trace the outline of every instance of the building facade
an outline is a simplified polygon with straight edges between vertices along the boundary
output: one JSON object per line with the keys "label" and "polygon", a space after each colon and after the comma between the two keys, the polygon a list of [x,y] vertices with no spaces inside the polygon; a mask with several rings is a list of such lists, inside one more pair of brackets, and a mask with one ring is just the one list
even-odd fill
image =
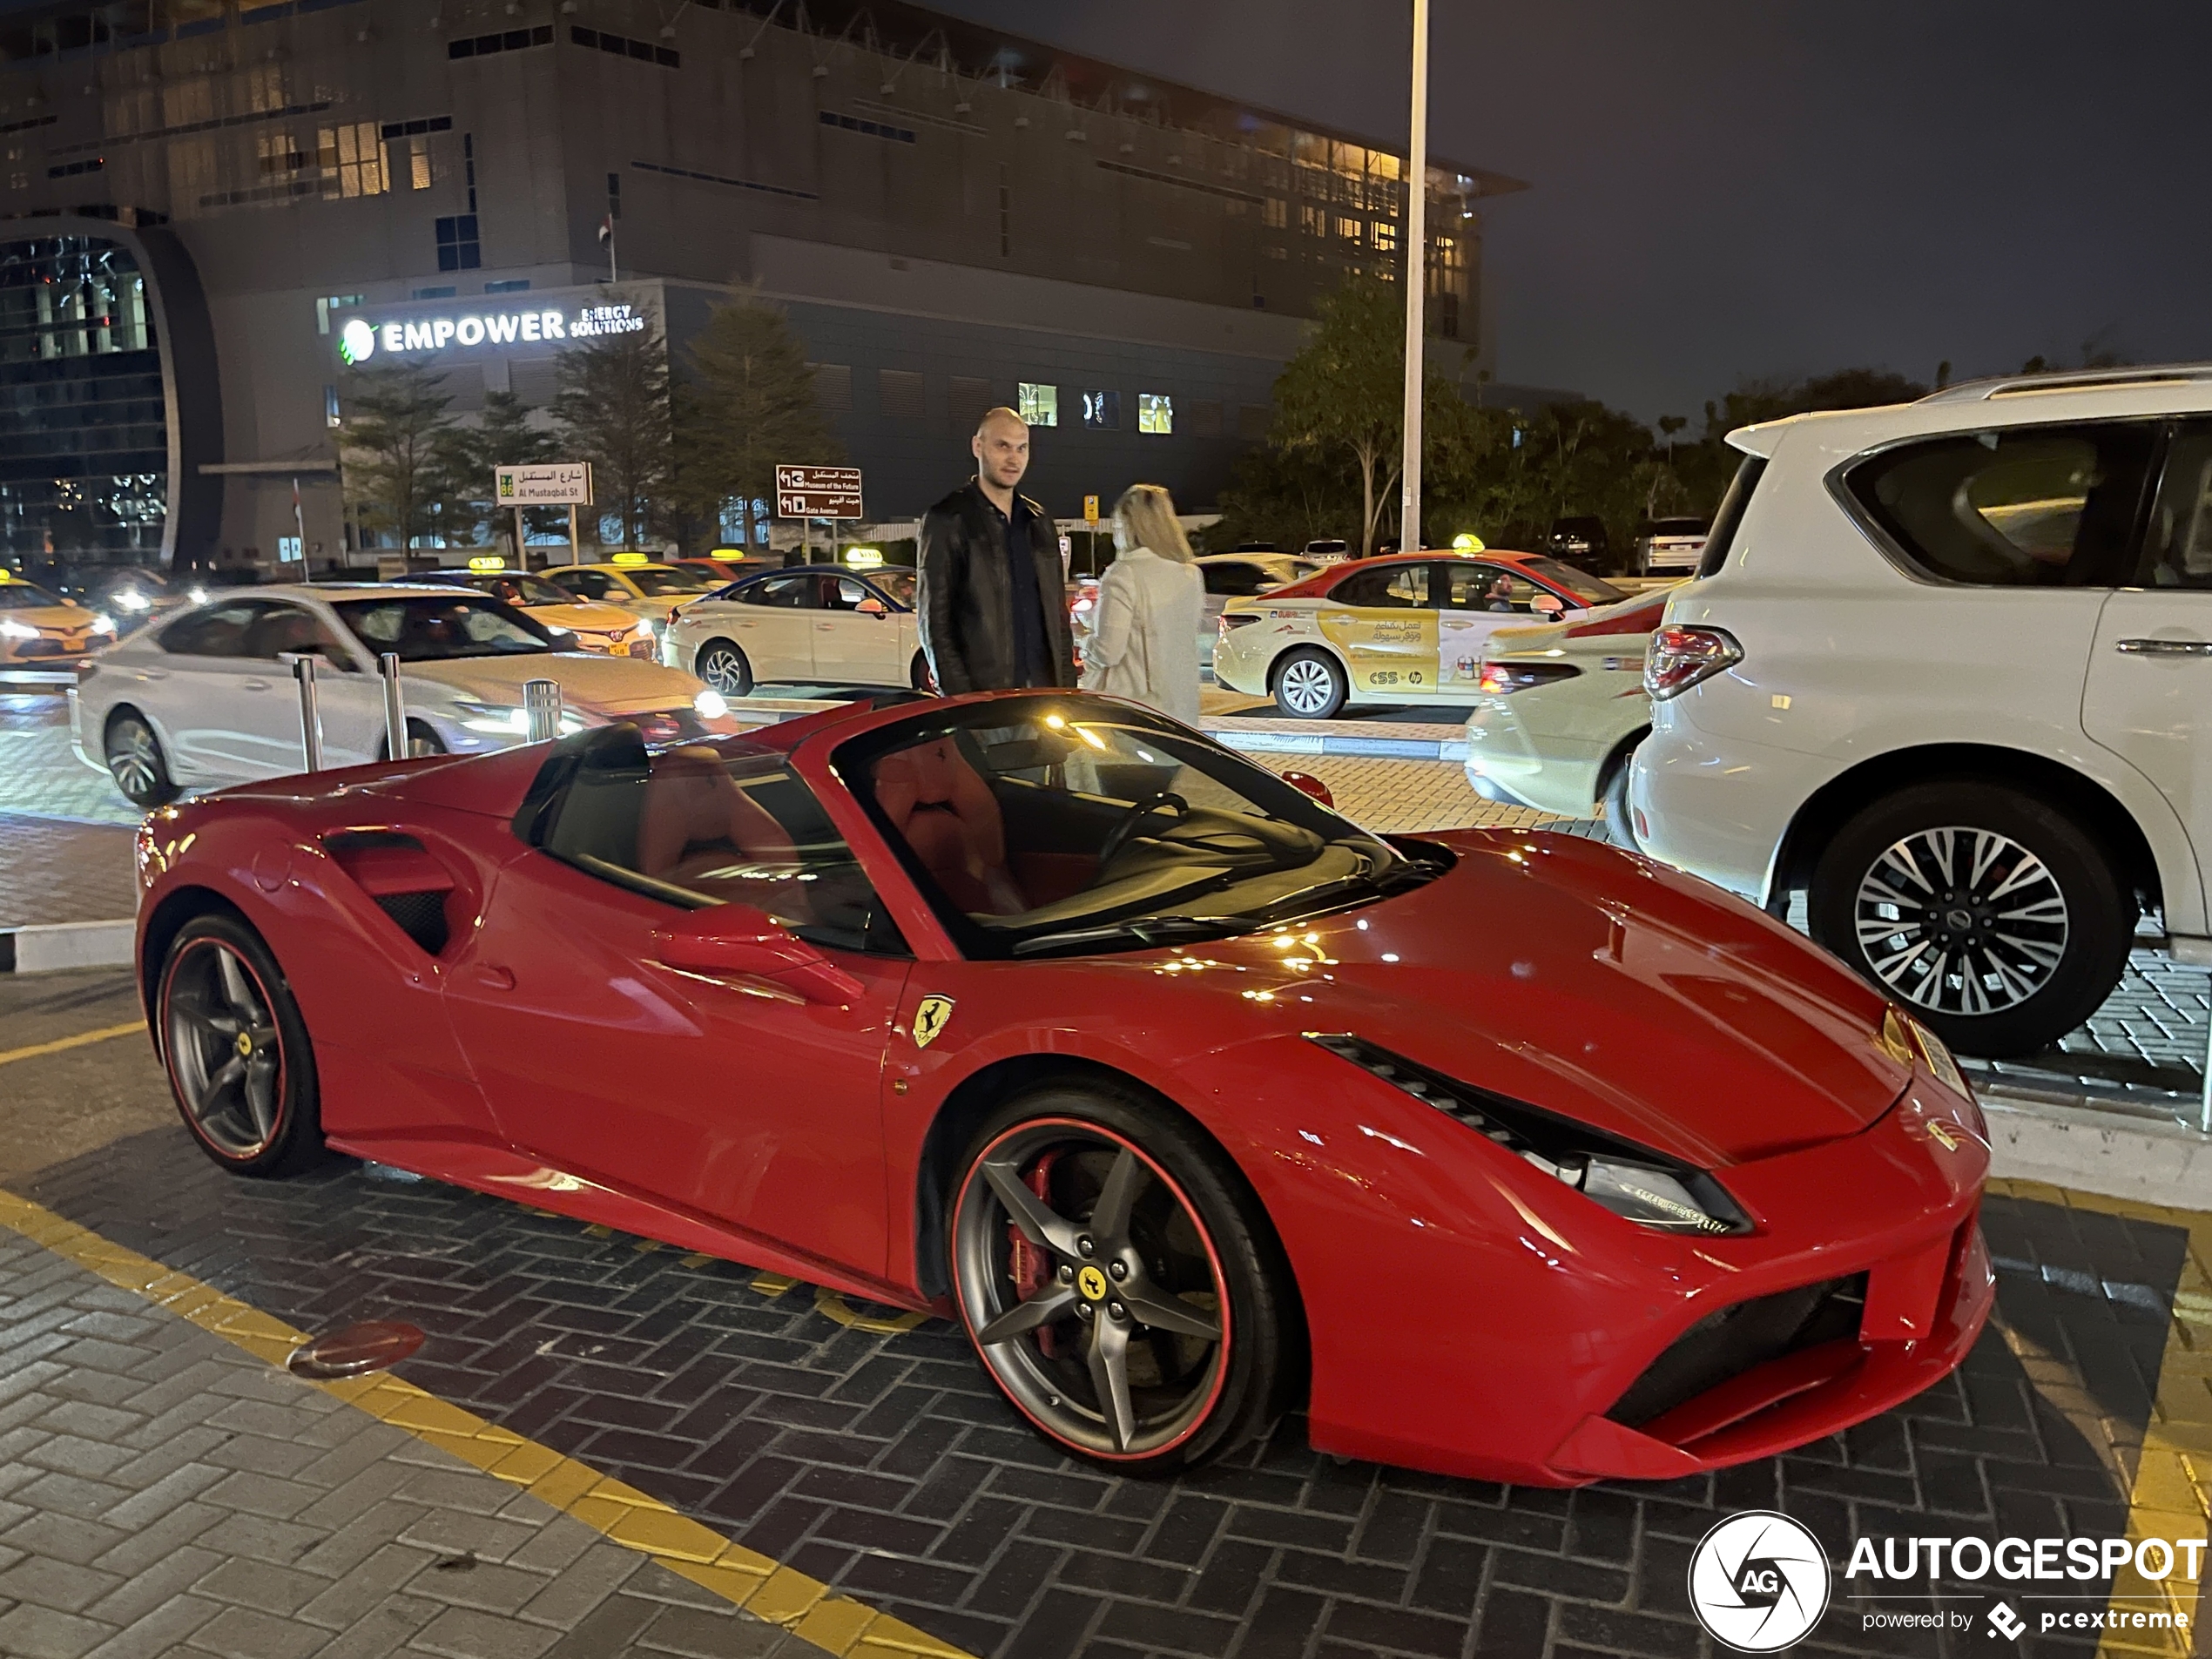
{"label": "building facade", "polygon": [[[610,328],[648,328],[668,340],[674,369],[713,306],[744,284],[782,304],[814,366],[816,396],[866,478],[872,518],[911,517],[967,474],[966,438],[983,408],[1014,403],[1035,426],[1033,488],[1057,515],[1148,478],[1202,509],[1269,420],[1270,387],[1318,300],[1348,269],[1395,273],[1406,185],[1396,151],[900,4],[650,4],[639,0],[115,0],[0,18],[0,559],[272,565],[374,558],[342,502],[340,441],[355,377],[396,361],[428,364],[463,418],[494,390],[549,404],[563,353]],[[1471,381],[1490,361],[1477,202],[1516,183],[1451,164],[1429,176],[1431,362]]]}

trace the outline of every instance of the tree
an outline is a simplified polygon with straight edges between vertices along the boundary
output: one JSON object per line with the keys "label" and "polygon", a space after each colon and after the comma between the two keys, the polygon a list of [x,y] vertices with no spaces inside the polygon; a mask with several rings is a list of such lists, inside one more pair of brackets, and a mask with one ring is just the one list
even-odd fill
{"label": "tree", "polygon": [[[1317,327],[1274,385],[1275,420],[1270,442],[1312,455],[1347,462],[1359,486],[1359,542],[1363,555],[1371,552],[1388,513],[1402,465],[1406,311],[1397,286],[1378,278],[1351,275],[1317,307]],[[1432,372],[1424,380],[1424,469],[1431,449],[1448,447],[1453,438],[1426,429],[1432,418],[1457,427],[1467,407],[1452,382]]]}
{"label": "tree", "polygon": [[590,462],[594,469],[595,516],[620,519],[623,548],[634,549],[648,534],[669,524],[673,469],[669,372],[664,335],[651,313],[637,307],[646,320],[644,329],[596,337],[582,347],[573,347],[560,361],[553,415],[566,452],[562,458]]}
{"label": "tree", "polygon": [[[740,290],[728,303],[717,307],[686,352],[692,379],[678,386],[677,502],[693,516],[718,523],[725,502],[772,498],[775,466],[835,464],[845,456],[816,403],[812,370],[782,312],[751,290]],[[747,550],[753,548],[753,516],[749,507],[742,513]]]}
{"label": "tree", "polygon": [[[550,434],[531,423],[531,410],[516,393],[494,391],[486,394],[484,408],[473,425],[455,423],[448,428],[437,450],[438,516],[450,544],[497,543],[513,532],[511,512],[495,499],[494,474],[498,466],[527,464],[557,459]],[[551,527],[546,509],[533,509],[532,523],[541,529]]]}
{"label": "tree", "polygon": [[345,498],[367,528],[394,532],[401,549],[431,532],[442,454],[450,426],[447,412],[452,398],[441,390],[443,377],[423,365],[402,363],[374,370],[351,370],[346,382],[346,411],[339,435]]}

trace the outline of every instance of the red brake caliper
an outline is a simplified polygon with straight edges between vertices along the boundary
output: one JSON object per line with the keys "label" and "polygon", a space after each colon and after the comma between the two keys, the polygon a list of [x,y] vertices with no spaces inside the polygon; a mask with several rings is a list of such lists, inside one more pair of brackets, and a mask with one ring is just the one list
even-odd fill
{"label": "red brake caliper", "polygon": [[[1020,1300],[1027,1301],[1040,1291],[1052,1275],[1049,1254],[1035,1246],[1009,1222],[1010,1272]],[[1041,1199],[1049,1203],[1049,1175],[1059,1153],[1048,1150],[1025,1178],[1025,1184]],[[1041,1351],[1048,1359],[1055,1355],[1055,1337],[1049,1325],[1039,1327],[1035,1333]]]}

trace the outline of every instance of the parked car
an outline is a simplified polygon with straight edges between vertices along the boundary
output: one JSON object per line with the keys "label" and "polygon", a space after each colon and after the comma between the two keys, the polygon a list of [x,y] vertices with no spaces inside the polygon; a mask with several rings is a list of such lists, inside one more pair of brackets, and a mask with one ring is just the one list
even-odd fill
{"label": "parked car", "polygon": [[409,580],[467,586],[530,614],[567,648],[654,660],[659,656],[653,628],[631,611],[607,603],[587,600],[538,576],[511,570],[444,570],[429,571]]}
{"label": "parked car", "polygon": [[[1972,1349],[1992,1309],[1993,1277],[1977,1220],[1989,1158],[1986,1123],[1941,1044],[1797,934],[1712,888],[1585,839],[1479,830],[1379,840],[1274,773],[1150,710],[1078,693],[1019,692],[856,703],[738,738],[656,749],[618,725],[501,755],[418,760],[185,803],[141,840],[137,969],[182,1123],[219,1168],[263,1177],[315,1168],[327,1148],[886,1304],[951,1312],[1008,1409],[1062,1457],[1121,1476],[1168,1474],[1251,1447],[1291,1413],[1318,1451],[1500,1481],[1684,1480],[1838,1434],[1941,1381]],[[464,1232],[440,1241],[442,1269],[500,1244]],[[1464,1292],[1480,1316],[1439,1318],[1440,1296]]]}
{"label": "parked car", "polygon": [[1629,799],[1638,840],[1657,856],[1777,910],[1803,891],[1813,935],[1968,1053],[1997,1056],[2035,1051],[2082,1022],[2114,989],[2147,909],[2182,960],[2212,965],[2205,892],[2212,858],[2212,367],[2023,377],[1952,388],[1907,406],[1794,417],[1730,434],[1743,456],[1693,582],[1674,590],[1649,654],[1655,726],[1635,760]]}
{"label": "parked car", "polygon": [[673,608],[683,603],[726,585],[716,572],[695,567],[655,563],[640,554],[594,564],[550,567],[544,574],[546,581],[583,600],[622,608],[650,624],[658,640]]}
{"label": "parked car", "polygon": [[1608,533],[1602,519],[1594,516],[1561,517],[1553,523],[1547,544],[1553,556],[1593,571],[1609,568],[1611,556]]}
{"label": "parked car", "polygon": [[1308,541],[1303,550],[1304,556],[1318,563],[1331,563],[1345,562],[1353,557],[1348,543],[1341,538],[1322,538]]}
{"label": "parked car", "polygon": [[1664,614],[1665,596],[1639,597],[1579,612],[1572,621],[1504,630],[1492,636],[1483,653],[1474,706],[1467,719],[1466,773],[1477,794],[1579,819],[1601,813],[1618,845],[1635,846],[1626,800],[1629,760],[1650,725],[1649,702],[1642,683],[1647,643]]}
{"label": "parked car", "polygon": [[[1204,592],[1197,644],[1202,671],[1211,671],[1222,611],[1229,598],[1258,597],[1320,573],[1325,564],[1305,557],[1266,550],[1199,556],[1194,563],[1201,574]],[[1085,577],[1070,593],[1070,620],[1079,661],[1095,617],[1098,577]]]}
{"label": "parked car", "polygon": [[186,787],[216,786],[299,772],[304,763],[300,707],[287,656],[314,657],[325,764],[341,767],[379,759],[388,746],[379,654],[401,656],[409,753],[469,752],[514,745],[526,735],[522,685],[535,678],[559,684],[570,730],[631,720],[654,741],[678,741],[733,727],[722,698],[692,678],[657,664],[567,651],[532,617],[491,597],[439,584],[274,585],[219,596],[128,638],[81,667],[71,697],[73,745],[81,761],[108,772],[134,805],[157,807]]}
{"label": "parked car", "polygon": [[0,566],[0,676],[66,674],[95,651],[116,637],[117,625],[113,619]]}
{"label": "parked car", "polygon": [[130,634],[151,621],[207,597],[206,592],[145,568],[133,567],[93,582],[87,597],[88,608],[113,620],[118,636]]}
{"label": "parked car", "polygon": [[745,697],[757,685],[779,683],[920,688],[927,684],[927,663],[921,650],[914,607],[916,573],[906,569],[877,569],[863,574],[823,566],[772,571],[746,578],[677,610],[662,637],[662,661],[696,674],[725,697]]}
{"label": "parked car", "polygon": [[1709,522],[1697,517],[1671,517],[1650,521],[1637,537],[1635,561],[1637,572],[1645,576],[1685,575],[1696,570],[1707,537]]}
{"label": "parked car", "polygon": [[1303,718],[1332,718],[1352,698],[1395,705],[1467,701],[1474,698],[1484,644],[1499,629],[1615,602],[1626,597],[1606,583],[1543,555],[1488,551],[1479,555],[1427,553],[1348,562],[1258,598],[1225,600],[1213,661],[1217,683],[1250,696],[1272,695],[1283,713]]}

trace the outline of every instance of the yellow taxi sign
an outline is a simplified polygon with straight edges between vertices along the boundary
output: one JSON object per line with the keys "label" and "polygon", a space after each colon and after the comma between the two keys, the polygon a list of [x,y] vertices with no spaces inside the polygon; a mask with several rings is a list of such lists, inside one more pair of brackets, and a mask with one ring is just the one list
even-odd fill
{"label": "yellow taxi sign", "polygon": [[1084,496],[1084,518],[1087,523],[1094,526],[1100,521],[1100,497],[1096,494]]}
{"label": "yellow taxi sign", "polygon": [[1486,544],[1480,537],[1470,532],[1463,532],[1454,536],[1451,545],[1453,550],[1464,552],[1479,552],[1486,550]]}
{"label": "yellow taxi sign", "polygon": [[651,563],[651,556],[641,551],[623,551],[613,554],[611,563],[619,566],[644,565]]}
{"label": "yellow taxi sign", "polygon": [[869,546],[854,546],[847,549],[844,556],[844,563],[853,569],[873,569],[881,567],[885,562],[884,555],[879,549]]}
{"label": "yellow taxi sign", "polygon": [[503,558],[499,555],[471,556],[467,563],[468,569],[474,573],[496,573],[504,570]]}
{"label": "yellow taxi sign", "polygon": [[741,548],[732,547],[718,547],[711,549],[708,556],[718,559],[741,560],[747,556],[746,550]]}

